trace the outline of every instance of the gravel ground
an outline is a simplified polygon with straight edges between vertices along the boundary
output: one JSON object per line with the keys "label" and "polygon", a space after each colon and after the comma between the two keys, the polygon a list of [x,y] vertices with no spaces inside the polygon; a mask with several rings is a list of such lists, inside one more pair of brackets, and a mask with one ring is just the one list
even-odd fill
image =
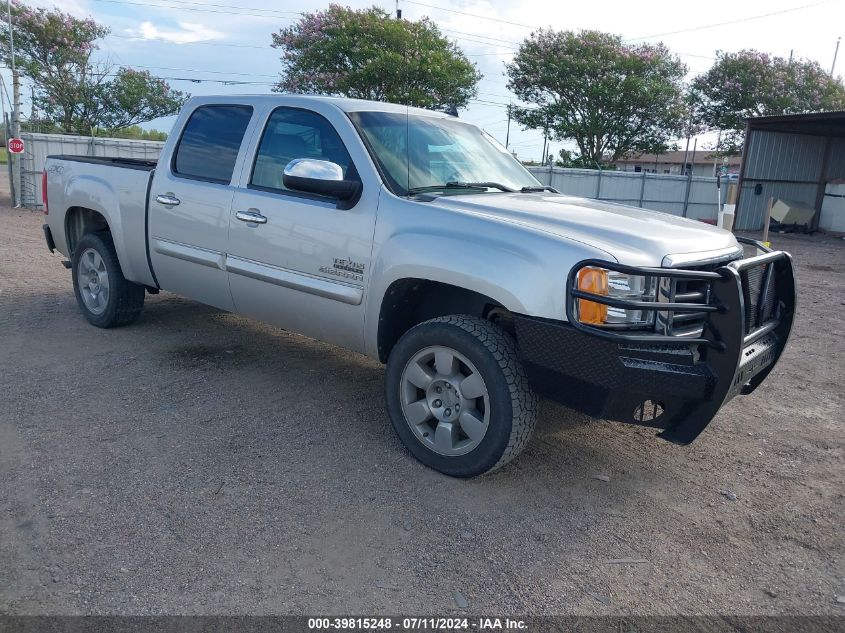
{"label": "gravel ground", "polygon": [[775,236],[774,245],[795,254],[801,304],[793,338],[778,368],[755,394],[731,401],[694,445],[680,448],[657,439],[646,429],[590,420],[546,402],[536,435],[521,458],[493,475],[470,481],[453,480],[421,467],[400,445],[383,410],[383,367],[357,355],[164,293],[149,300],[137,325],[107,332],[87,325],[75,305],[69,274],[43,244],[40,213],[9,209],[7,196],[0,211],[0,613],[27,614],[492,613],[511,614],[843,614],[845,590],[843,423],[845,242],[835,238]]}

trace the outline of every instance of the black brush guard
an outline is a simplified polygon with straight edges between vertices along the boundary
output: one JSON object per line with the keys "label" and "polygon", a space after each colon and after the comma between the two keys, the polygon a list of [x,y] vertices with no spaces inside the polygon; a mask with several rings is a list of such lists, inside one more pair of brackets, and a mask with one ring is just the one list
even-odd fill
{"label": "black brush guard", "polygon": [[[567,323],[524,316],[514,318],[520,352],[533,386],[539,393],[593,416],[659,428],[661,438],[684,445],[695,439],[725,403],[738,394],[752,393],[773,369],[787,342],[794,319],[796,296],[792,262],[789,253],[769,250],[754,240],[738,238],[740,242],[755,246],[763,254],[727,263],[712,270],[634,267],[601,260],[583,260],[571,270],[567,285]],[[705,303],[635,301],[590,293],[577,289],[577,272],[590,265],[628,274],[708,283],[709,292]],[[579,298],[618,308],[677,314],[706,313],[701,333],[693,337],[670,336],[651,331],[588,325],[578,322],[576,305]]]}

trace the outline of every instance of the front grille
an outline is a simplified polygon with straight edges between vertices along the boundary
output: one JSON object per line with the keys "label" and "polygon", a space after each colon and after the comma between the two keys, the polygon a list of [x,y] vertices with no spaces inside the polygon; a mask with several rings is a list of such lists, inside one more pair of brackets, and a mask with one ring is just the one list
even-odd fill
{"label": "front grille", "polygon": [[[661,285],[661,302],[665,297],[668,303],[699,303],[706,306],[710,299],[710,286],[709,282],[693,279],[666,279],[667,283]],[[704,324],[707,320],[707,312],[674,312],[668,310],[659,314],[663,316],[663,332],[669,336],[698,336],[704,328]],[[658,315],[658,324],[661,320]]]}
{"label": "front grille", "polygon": [[[775,316],[776,304],[775,276],[774,263],[741,270],[740,277],[745,308],[744,321],[746,334],[753,331]],[[710,299],[710,282],[701,280],[674,279],[662,278],[660,285],[658,300],[667,303],[696,303],[707,304]],[[671,336],[684,337],[695,337],[702,333],[708,317],[706,312],[675,313],[670,310],[658,312],[656,323],[657,332]],[[691,270],[712,271],[730,262],[726,261],[704,266],[689,266]]]}
{"label": "front grille", "polygon": [[773,316],[776,298],[775,287],[775,272],[773,263],[743,270],[740,274],[745,307],[745,331],[750,332],[763,324]]}
{"label": "front grille", "polygon": [[[668,303],[689,303],[705,305],[709,303],[711,290],[709,281],[696,279],[672,278],[661,278],[658,296],[658,301]],[[696,337],[701,334],[707,319],[707,312],[674,312],[670,310],[658,312],[656,320],[656,329],[658,333],[678,337]],[[688,269],[711,272],[724,265],[727,261],[700,266],[684,266]]]}

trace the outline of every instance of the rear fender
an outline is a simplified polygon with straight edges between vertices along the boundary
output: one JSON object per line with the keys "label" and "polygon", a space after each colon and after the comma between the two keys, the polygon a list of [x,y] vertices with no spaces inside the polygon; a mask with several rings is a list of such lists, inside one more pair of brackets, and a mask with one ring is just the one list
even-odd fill
{"label": "rear fender", "polygon": [[[108,225],[123,274],[129,280],[143,280],[147,271],[134,270],[131,259],[128,255],[122,216],[121,197],[107,180],[98,176],[82,174],[72,177],[66,184],[64,193],[66,202],[73,202],[65,211],[65,215],[62,219],[63,227],[62,235],[65,241],[64,247],[71,258],[73,253],[69,253],[67,215],[70,208],[79,207],[89,209],[102,215]],[[145,189],[138,191],[127,191],[125,195],[141,197],[146,193]],[[145,240],[147,236],[139,235],[135,238]]]}

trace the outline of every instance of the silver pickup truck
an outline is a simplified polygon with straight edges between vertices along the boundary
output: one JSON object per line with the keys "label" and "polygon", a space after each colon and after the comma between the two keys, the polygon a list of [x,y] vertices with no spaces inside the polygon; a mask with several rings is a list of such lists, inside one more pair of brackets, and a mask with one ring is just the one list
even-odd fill
{"label": "silver pickup truck", "polygon": [[539,394],[596,417],[659,428],[659,437],[681,445],[693,441],[729,399],[756,389],[781,356],[792,326],[796,298],[791,258],[706,224],[646,210],[563,195],[541,185],[503,147],[478,127],[444,114],[382,103],[321,97],[278,96],[196,97],[184,107],[158,161],[49,156],[44,177],[47,246],[67,256],[79,308],[98,327],[124,326],[138,319],[147,292],[168,291],[365,354],[387,364],[385,404],[395,431],[413,455],[428,466],[453,476],[472,477],[503,466],[524,448],[536,423]]}

